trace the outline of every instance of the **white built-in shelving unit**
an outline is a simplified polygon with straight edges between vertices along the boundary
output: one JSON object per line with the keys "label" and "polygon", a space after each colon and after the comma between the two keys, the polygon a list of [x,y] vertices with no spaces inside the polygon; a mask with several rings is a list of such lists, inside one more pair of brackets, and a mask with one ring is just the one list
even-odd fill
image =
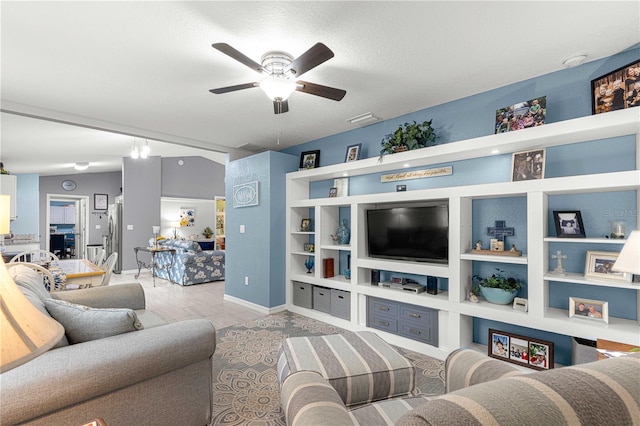
{"label": "white built-in shelving unit", "polygon": [[[452,349],[473,345],[473,317],[517,325],[575,337],[600,338],[640,345],[640,325],[638,321],[618,318],[610,314],[609,324],[568,317],[568,310],[549,307],[549,283],[553,281],[604,287],[628,288],[634,290],[640,307],[640,284],[595,281],[580,274],[554,275],[549,269],[550,243],[578,244],[592,244],[595,250],[600,250],[608,244],[622,244],[625,240],[608,240],[603,238],[561,239],[548,235],[548,198],[555,196],[622,191],[640,191],[640,138],[639,133],[640,107],[550,124],[521,131],[482,137],[386,156],[380,162],[377,157],[287,174],[286,303],[289,310],[353,330],[367,328],[367,295],[439,310],[439,346],[435,347],[377,330],[387,341],[443,359]],[[578,143],[627,135],[636,135],[636,170],[554,178],[517,182],[507,182],[328,198],[310,198],[309,186],[312,182],[398,170],[408,163],[413,167],[426,166],[531,149]],[[449,265],[397,261],[369,258],[367,252],[365,219],[367,210],[385,203],[397,203],[448,199],[449,207]],[[472,204],[475,199],[525,197],[527,208],[527,244],[522,257],[488,256],[469,253],[472,246]],[[504,306],[487,303],[473,303],[467,300],[471,284],[473,262],[495,262],[523,264],[527,266],[528,312],[515,311],[510,305]],[[347,321],[324,313],[294,305],[292,294],[294,281],[346,291],[351,293],[351,320]],[[370,285],[370,273],[373,269],[393,272],[434,276],[448,279],[448,291],[436,295],[411,293]],[[335,245],[330,236],[338,228],[340,208],[348,209],[351,227],[351,245]],[[338,274],[338,258],[342,251],[351,255],[351,279]],[[322,258],[336,258],[336,276],[328,279],[322,278]],[[299,232],[300,220],[312,217],[314,226],[311,232]],[[303,263],[308,257],[315,258],[315,267],[310,275]],[[304,244],[314,240],[315,253],[304,252]]]}

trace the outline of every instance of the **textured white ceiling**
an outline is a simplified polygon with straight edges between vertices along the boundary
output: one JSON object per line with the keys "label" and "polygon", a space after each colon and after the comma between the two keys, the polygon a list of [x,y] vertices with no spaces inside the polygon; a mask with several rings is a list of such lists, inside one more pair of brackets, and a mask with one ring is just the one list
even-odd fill
{"label": "textured white ceiling", "polygon": [[[1,1],[1,109],[114,131],[120,135],[2,114],[2,160],[15,173],[61,174],[61,162],[90,161],[99,154],[106,168],[119,169],[121,157],[127,154],[134,136],[193,147],[199,150],[179,150],[179,155],[199,155],[200,149],[243,154],[235,149],[247,143],[275,150],[355,128],[345,120],[368,111],[387,119],[561,69],[563,57],[579,52],[587,52],[589,61],[609,56],[640,42],[640,2],[584,1],[435,2],[431,1],[403,2],[300,1],[292,2],[132,2],[13,2]],[[320,40],[335,52],[335,57],[305,74],[302,79],[348,91],[341,103],[294,91],[289,101],[290,112],[274,116],[271,102],[258,88],[214,96],[208,89],[256,81],[261,76],[211,47],[212,42],[226,42],[256,61],[268,50],[283,50],[297,57]],[[170,156],[165,144],[157,144],[153,154]],[[220,160],[223,156],[212,154],[210,158]]]}

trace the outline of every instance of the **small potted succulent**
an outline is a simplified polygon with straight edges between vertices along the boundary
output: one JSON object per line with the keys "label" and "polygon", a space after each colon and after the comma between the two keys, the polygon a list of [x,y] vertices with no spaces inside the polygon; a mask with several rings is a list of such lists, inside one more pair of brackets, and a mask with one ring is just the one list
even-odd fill
{"label": "small potted succulent", "polygon": [[496,268],[497,272],[487,278],[483,278],[477,275],[476,274],[473,278],[476,282],[472,288],[472,293],[475,295],[482,295],[488,302],[496,304],[508,304],[512,303],[522,286],[522,282],[512,277],[506,278],[501,274],[505,271]]}
{"label": "small potted succulent", "polygon": [[414,121],[412,123],[406,123],[398,128],[394,133],[385,136],[381,143],[382,149],[380,152],[381,157],[385,154],[389,154],[427,147],[435,144],[436,135],[432,127],[432,119],[421,123]]}

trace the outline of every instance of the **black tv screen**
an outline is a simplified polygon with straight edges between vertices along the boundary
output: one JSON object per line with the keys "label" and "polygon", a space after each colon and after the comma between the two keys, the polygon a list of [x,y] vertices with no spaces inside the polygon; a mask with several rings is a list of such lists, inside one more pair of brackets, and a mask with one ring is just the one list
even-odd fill
{"label": "black tv screen", "polygon": [[448,263],[448,205],[436,205],[367,210],[367,222],[368,252],[370,257],[438,263]]}

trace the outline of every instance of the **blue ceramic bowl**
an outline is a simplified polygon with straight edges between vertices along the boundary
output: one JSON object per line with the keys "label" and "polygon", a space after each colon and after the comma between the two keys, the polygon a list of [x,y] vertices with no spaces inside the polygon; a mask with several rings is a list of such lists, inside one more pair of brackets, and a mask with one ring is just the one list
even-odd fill
{"label": "blue ceramic bowl", "polygon": [[480,287],[482,295],[488,302],[496,304],[500,304],[504,305],[512,303],[518,292],[518,290],[514,290],[511,292],[506,291],[499,288],[494,288]]}

